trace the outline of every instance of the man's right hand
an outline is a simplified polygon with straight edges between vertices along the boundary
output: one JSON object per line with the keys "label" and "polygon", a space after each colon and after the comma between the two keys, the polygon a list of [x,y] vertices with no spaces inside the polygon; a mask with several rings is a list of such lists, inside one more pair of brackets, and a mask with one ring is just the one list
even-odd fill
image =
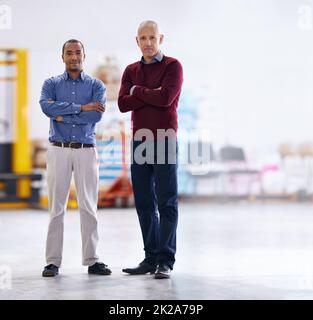
{"label": "man's right hand", "polygon": [[93,102],[85,105],[81,105],[81,111],[88,111],[95,110],[102,113],[105,111],[105,105],[101,104],[103,103],[97,102]]}

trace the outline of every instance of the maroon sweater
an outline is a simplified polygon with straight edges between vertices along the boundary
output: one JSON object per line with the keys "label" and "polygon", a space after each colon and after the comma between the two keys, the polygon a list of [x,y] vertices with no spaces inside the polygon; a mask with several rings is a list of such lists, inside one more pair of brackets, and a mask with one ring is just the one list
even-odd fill
{"label": "maroon sweater", "polygon": [[[157,129],[168,129],[172,128],[176,132],[178,127],[177,114],[177,108],[183,80],[183,74],[182,67],[178,60],[164,55],[162,61],[150,64],[144,64],[139,61],[132,64],[128,65],[124,72],[118,99],[118,105],[121,112],[127,112],[132,111],[132,124],[133,134],[140,129],[146,128],[151,130],[156,138]],[[131,96],[130,90],[134,84],[136,86]],[[153,90],[159,88],[160,86],[162,90]]]}

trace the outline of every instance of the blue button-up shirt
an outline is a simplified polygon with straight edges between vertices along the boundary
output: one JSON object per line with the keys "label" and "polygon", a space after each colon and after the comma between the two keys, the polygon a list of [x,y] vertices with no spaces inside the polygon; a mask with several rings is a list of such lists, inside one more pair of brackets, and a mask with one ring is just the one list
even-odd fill
{"label": "blue button-up shirt", "polygon": [[[50,119],[49,141],[68,142],[78,142],[88,144],[95,144],[95,124],[101,120],[102,113],[94,110],[90,111],[81,111],[81,106],[93,102],[101,102],[104,106],[106,101],[105,93],[106,89],[102,81],[91,77],[82,72],[76,80],[71,79],[67,72],[62,73],[64,74],[58,76],[49,78],[44,82],[41,93],[40,102],[42,110]],[[56,122],[56,116],[63,116],[63,122]]]}

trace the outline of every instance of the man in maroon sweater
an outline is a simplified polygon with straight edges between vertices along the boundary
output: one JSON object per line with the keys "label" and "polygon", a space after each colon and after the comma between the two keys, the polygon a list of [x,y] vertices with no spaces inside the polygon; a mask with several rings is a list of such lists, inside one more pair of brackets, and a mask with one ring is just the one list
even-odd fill
{"label": "man in maroon sweater", "polygon": [[178,217],[177,184],[177,146],[176,133],[178,128],[177,113],[177,108],[183,80],[183,74],[182,67],[178,60],[164,55],[159,49],[164,37],[159,31],[157,23],[153,21],[144,21],[139,26],[136,41],[143,55],[141,60],[128,66],[124,72],[118,100],[120,112],[132,112],[132,126],[133,132],[131,173],[136,207],[144,244],[145,258],[137,267],[124,269],[122,271],[133,275],[138,274],[155,273],[155,279],[169,278],[175,262],[176,244],[176,233]]}

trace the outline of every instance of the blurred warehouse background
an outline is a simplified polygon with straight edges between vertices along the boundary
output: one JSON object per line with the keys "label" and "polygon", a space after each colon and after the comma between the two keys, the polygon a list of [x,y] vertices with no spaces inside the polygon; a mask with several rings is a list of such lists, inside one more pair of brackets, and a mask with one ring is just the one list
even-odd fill
{"label": "blurred warehouse background", "polygon": [[[15,219],[19,219],[21,212],[28,212],[30,217],[36,212],[47,213],[47,191],[45,165],[48,141],[49,119],[42,113],[39,103],[40,92],[44,79],[64,72],[61,56],[62,45],[67,39],[75,38],[82,41],[86,50],[85,71],[103,81],[107,88],[107,108],[102,120],[97,127],[97,146],[100,157],[100,182],[99,203],[100,213],[122,215],[126,211],[136,221],[129,171],[130,114],[121,114],[118,109],[117,99],[122,73],[126,66],[141,58],[135,39],[138,23],[150,18],[158,22],[165,37],[162,49],[164,54],[178,58],[184,67],[184,84],[178,110],[179,118],[179,194],[181,201],[183,232],[189,226],[183,222],[195,208],[204,229],[195,228],[183,241],[187,241],[185,246],[206,261],[205,254],[208,239],[226,254],[209,251],[224,263],[204,262],[204,266],[210,274],[245,274],[254,269],[257,276],[267,269],[268,274],[277,274],[282,269],[295,275],[299,273],[312,247],[311,206],[313,199],[313,51],[313,0],[160,0],[156,2],[114,0],[67,1],[17,0],[0,0],[0,202],[2,226],[10,219],[6,209],[14,209]],[[222,250],[220,244],[228,241],[236,243],[243,249],[251,244],[258,248],[265,243],[265,260],[241,259],[242,263],[227,260],[233,243],[228,243]],[[293,222],[302,220],[303,225],[298,225],[297,235],[305,233],[307,239],[298,242],[299,248],[307,248],[308,252],[294,251],[278,259],[281,248],[289,243],[283,241],[281,231],[287,237],[295,231]],[[71,190],[68,206],[73,209],[77,208],[74,185]],[[218,233],[214,231],[240,227],[241,233]],[[44,235],[42,234],[38,260],[43,257]],[[191,240],[198,235],[203,234],[199,248]],[[240,215],[249,212],[249,207],[242,208],[242,203],[254,206],[249,217]],[[14,265],[12,255],[0,262]],[[278,267],[264,267],[266,258]],[[278,249],[266,256],[271,247],[274,242]],[[242,257],[251,257],[253,251],[243,251]],[[309,260],[306,270],[313,270],[313,261]],[[125,243],[126,252],[133,252],[130,244]],[[112,212],[110,207],[130,208]],[[218,227],[214,227],[220,217],[225,218]],[[286,220],[281,216],[288,207]],[[3,234],[4,243],[11,236]],[[235,269],[222,269],[231,264]],[[172,298],[187,296],[173,294]],[[253,229],[257,220],[259,229]],[[193,295],[202,298],[209,297],[211,293],[206,296]],[[230,299],[237,296],[224,294]],[[116,256],[116,269],[120,262]],[[264,213],[265,221],[258,212]]]}
{"label": "blurred warehouse background", "polygon": [[[312,193],[313,155],[311,122],[313,97],[312,82],[313,45],[311,39],[312,32],[311,9],[309,1],[180,1],[171,1],[155,8],[141,1],[134,3],[119,1],[112,2],[95,0],[90,3],[50,2],[33,0],[30,4],[18,1],[2,1],[0,49],[1,53],[1,80],[0,84],[1,202],[5,203],[18,192],[14,183],[26,177],[14,178],[3,174],[14,173],[24,174],[37,173],[42,174],[42,179],[35,175],[32,185],[38,188],[41,203],[45,204],[45,155],[48,133],[48,120],[41,111],[38,102],[41,86],[44,80],[53,75],[62,73],[61,46],[69,38],[78,38],[85,44],[86,52],[85,70],[103,80],[107,87],[108,102],[107,111],[98,127],[98,146],[101,156],[101,190],[106,192],[124,173],[122,162],[122,150],[128,153],[128,139],[123,150],[119,133],[124,129],[129,139],[129,115],[119,114],[116,101],[122,72],[127,64],[138,59],[140,55],[134,39],[138,22],[146,18],[158,20],[166,37],[162,52],[177,57],[183,63],[185,82],[179,108],[180,130],[180,159],[183,160],[179,170],[181,196],[202,196],[210,198],[247,197],[251,199],[284,198],[298,201],[311,200]],[[201,149],[210,150],[209,167],[204,168],[201,162]],[[198,152],[199,159],[193,162],[190,158],[192,152]],[[113,186],[115,196],[124,195],[118,192],[118,186]],[[113,201],[103,201],[103,205],[113,205]],[[113,148],[115,153],[113,162],[112,157]]]}

